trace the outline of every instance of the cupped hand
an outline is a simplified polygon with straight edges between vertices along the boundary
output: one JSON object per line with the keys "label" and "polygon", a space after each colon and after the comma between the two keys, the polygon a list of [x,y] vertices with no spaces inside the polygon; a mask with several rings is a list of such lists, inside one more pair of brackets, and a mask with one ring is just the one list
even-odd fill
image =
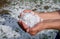
{"label": "cupped hand", "polygon": [[26,33],[27,31],[30,35],[34,35],[37,34],[38,30],[37,32],[37,27],[36,29],[34,28],[29,28],[24,22],[19,20],[18,23],[20,28],[21,27]]}
{"label": "cupped hand", "polygon": [[33,36],[37,34],[38,32],[43,30],[44,28],[42,24],[43,23],[38,23],[38,24],[31,28],[27,26],[24,22],[19,20],[18,22],[20,26],[24,31],[29,33],[29,34]]}
{"label": "cupped hand", "polygon": [[[39,26],[43,26],[39,23],[36,25],[34,25],[36,26],[31,28],[26,25],[23,21],[19,20],[18,22],[20,26],[23,30],[27,32],[31,35],[35,35],[44,28]],[[25,13],[34,12],[32,10],[26,10],[22,11]],[[21,13],[20,16],[23,16]]]}

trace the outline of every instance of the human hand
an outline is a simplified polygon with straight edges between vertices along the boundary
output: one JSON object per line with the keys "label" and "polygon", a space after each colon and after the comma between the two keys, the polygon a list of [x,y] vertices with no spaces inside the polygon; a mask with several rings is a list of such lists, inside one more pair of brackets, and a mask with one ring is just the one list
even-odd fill
{"label": "human hand", "polygon": [[38,33],[37,28],[29,28],[24,22],[19,20],[18,23],[20,26],[24,31],[29,33],[30,35],[34,35]]}
{"label": "human hand", "polygon": [[32,34],[32,36],[37,34],[38,32],[43,30],[44,28],[42,23],[39,23],[34,26],[35,27],[30,28],[22,21],[19,20],[18,22],[21,28],[26,32],[28,32],[31,36]]}
{"label": "human hand", "polygon": [[[37,31],[37,27],[36,29],[34,28],[29,28],[23,21],[19,22],[19,26],[20,24],[23,29],[24,30],[32,35],[35,33],[36,35]],[[27,13],[32,12],[34,11],[29,10],[25,10],[22,12],[26,13],[27,11]],[[20,14],[20,16],[23,16],[23,14]],[[35,15],[35,14],[34,13],[34,15]],[[36,13],[36,15],[37,15],[37,14]],[[26,29],[26,27],[27,27],[27,28]],[[32,29],[32,30],[31,31],[31,29]]]}
{"label": "human hand", "polygon": [[[41,31],[45,29],[56,29],[60,30],[60,23],[59,25],[60,21],[55,21],[52,19],[60,19],[60,14],[59,16],[58,12],[53,12],[51,13],[46,13],[36,14],[38,15],[44,19],[44,20],[48,20],[49,21],[44,21],[44,23],[42,22],[43,23],[38,23],[38,24],[31,28],[30,27],[29,29],[26,24],[22,26],[25,27],[26,26],[28,28],[24,28],[26,31],[27,32],[32,35],[36,35],[39,31]],[[22,22],[21,26],[23,24]],[[50,22],[49,20],[50,18]],[[52,20],[54,21],[51,21]]]}

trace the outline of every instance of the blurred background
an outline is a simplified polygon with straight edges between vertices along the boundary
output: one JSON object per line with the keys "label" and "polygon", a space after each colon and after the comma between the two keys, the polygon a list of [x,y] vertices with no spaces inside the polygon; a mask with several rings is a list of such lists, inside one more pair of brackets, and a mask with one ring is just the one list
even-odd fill
{"label": "blurred background", "polygon": [[60,0],[1,0],[0,3],[0,8],[9,6],[13,6],[18,5],[19,7],[20,8],[25,9],[29,9],[34,11],[45,12],[50,12],[58,10],[60,10],[60,6],[59,8],[60,4]]}

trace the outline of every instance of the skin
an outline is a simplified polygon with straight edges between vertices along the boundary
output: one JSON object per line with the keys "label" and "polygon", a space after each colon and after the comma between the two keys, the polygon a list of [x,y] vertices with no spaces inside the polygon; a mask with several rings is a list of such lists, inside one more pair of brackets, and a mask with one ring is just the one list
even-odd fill
{"label": "skin", "polygon": [[[31,35],[35,35],[39,32],[46,29],[55,29],[60,30],[60,11],[55,11],[57,12],[48,12],[44,13],[34,12],[34,13],[43,19],[44,19],[44,21],[35,25],[35,26],[31,28],[27,27],[28,26],[24,23],[22,23],[24,22],[19,20],[18,22],[20,26],[21,25],[24,29],[24,30],[30,34]],[[31,10],[24,10],[24,12],[31,12]],[[32,10],[32,12],[33,12],[33,11]],[[44,27],[43,28],[43,26],[44,26]]]}

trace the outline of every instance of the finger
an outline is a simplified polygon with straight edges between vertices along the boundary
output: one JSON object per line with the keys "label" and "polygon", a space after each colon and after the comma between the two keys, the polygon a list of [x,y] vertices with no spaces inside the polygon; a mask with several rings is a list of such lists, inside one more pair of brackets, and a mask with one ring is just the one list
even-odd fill
{"label": "finger", "polygon": [[22,21],[21,25],[22,23],[22,26],[21,26],[24,31],[26,32],[28,28],[28,26]]}
{"label": "finger", "polygon": [[34,28],[30,28],[28,31],[28,33],[32,35],[32,36],[37,34],[37,32]]}
{"label": "finger", "polygon": [[20,19],[18,22],[20,28],[22,28],[26,33],[26,27],[24,26],[26,26]]}
{"label": "finger", "polygon": [[26,29],[29,27],[22,21],[20,20],[18,21],[19,25],[20,25]]}
{"label": "finger", "polygon": [[29,28],[28,27],[23,21],[21,23],[24,28],[25,29]]}

